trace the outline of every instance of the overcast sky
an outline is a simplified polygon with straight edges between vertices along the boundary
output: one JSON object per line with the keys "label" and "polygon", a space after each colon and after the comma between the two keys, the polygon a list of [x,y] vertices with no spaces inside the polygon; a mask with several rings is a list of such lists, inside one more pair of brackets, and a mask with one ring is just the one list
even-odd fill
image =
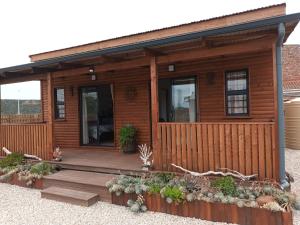
{"label": "overcast sky", "polygon": [[[93,0],[14,0],[4,1],[0,1],[0,25],[1,29],[0,38],[0,68],[29,62],[28,55],[97,41],[109,38],[145,31],[204,19],[233,13],[270,5],[282,3],[284,1],[274,0],[210,0],[206,1],[194,0],[118,0]],[[287,14],[300,12],[300,0],[287,0]],[[294,44],[300,44],[300,24],[289,38],[287,43]],[[2,96],[6,90],[2,89]]]}

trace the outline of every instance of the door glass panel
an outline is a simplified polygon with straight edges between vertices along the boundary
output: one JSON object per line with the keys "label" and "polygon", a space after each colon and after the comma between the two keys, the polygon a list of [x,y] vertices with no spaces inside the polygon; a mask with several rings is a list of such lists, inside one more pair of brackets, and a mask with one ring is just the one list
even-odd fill
{"label": "door glass panel", "polygon": [[172,85],[172,113],[173,121],[176,122],[195,122],[196,120],[196,103],[195,96],[196,92],[195,83],[195,78],[188,78],[184,79],[179,79],[173,80]]}
{"label": "door glass panel", "polygon": [[111,86],[107,85],[102,86],[93,88],[81,88],[81,129],[82,145],[101,145],[112,146],[114,142],[114,135],[113,112],[113,108],[112,93]]}

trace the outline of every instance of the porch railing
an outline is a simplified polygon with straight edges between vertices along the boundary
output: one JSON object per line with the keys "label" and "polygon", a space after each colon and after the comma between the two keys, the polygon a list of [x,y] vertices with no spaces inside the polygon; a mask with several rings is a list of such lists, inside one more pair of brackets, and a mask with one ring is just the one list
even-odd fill
{"label": "porch railing", "polygon": [[[49,126],[45,123],[38,123],[34,124],[0,124],[0,148],[5,147],[13,151],[18,151],[16,152],[31,154],[36,155],[44,159],[49,159],[49,153],[48,149],[47,149],[49,145],[48,141],[48,132]],[[0,154],[3,156],[2,151]]]}
{"label": "porch railing", "polygon": [[36,123],[43,122],[42,114],[40,113],[38,114],[31,114],[13,115],[1,115],[1,124],[8,124],[25,123]]}
{"label": "porch railing", "polygon": [[218,122],[205,123],[158,123],[158,148],[157,155],[155,159],[156,168],[169,171],[176,171],[170,164],[174,163],[190,170],[201,172],[211,170],[217,170],[221,168],[226,168],[238,171],[244,174],[258,174],[260,179],[269,178],[277,178],[277,163],[275,132],[275,124],[272,122]]}

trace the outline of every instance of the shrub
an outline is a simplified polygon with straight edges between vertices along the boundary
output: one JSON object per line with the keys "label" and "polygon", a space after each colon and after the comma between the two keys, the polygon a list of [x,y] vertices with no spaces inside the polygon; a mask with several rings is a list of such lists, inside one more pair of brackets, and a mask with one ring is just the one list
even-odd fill
{"label": "shrub", "polygon": [[54,169],[53,166],[48,163],[43,162],[39,162],[41,163],[38,163],[34,165],[30,168],[30,173],[38,175],[48,175],[52,173],[53,173]]}
{"label": "shrub", "polygon": [[175,186],[171,187],[172,186],[166,186],[161,190],[161,194],[165,197],[168,203],[176,202],[178,203],[182,202],[185,198],[185,196],[183,192],[180,188],[180,187]]}
{"label": "shrub", "polygon": [[212,186],[218,189],[225,195],[234,195],[236,192],[236,184],[233,178],[229,176],[225,176],[227,177],[218,178],[214,181],[212,182]]}
{"label": "shrub", "polygon": [[155,194],[160,193],[161,189],[161,186],[159,184],[151,183],[153,184],[149,184],[149,188],[148,192],[151,194]]}
{"label": "shrub", "polygon": [[22,164],[24,162],[24,158],[23,154],[17,153],[13,153],[11,154],[6,156],[4,159],[0,160],[0,168],[2,168],[15,167]]}
{"label": "shrub", "polygon": [[122,148],[127,146],[129,144],[133,143],[135,139],[136,133],[136,129],[131,125],[130,124],[123,126],[120,130],[119,137],[120,135],[120,144]]}
{"label": "shrub", "polygon": [[170,173],[158,173],[154,175],[163,183],[166,184],[170,182],[175,176],[174,174]]}

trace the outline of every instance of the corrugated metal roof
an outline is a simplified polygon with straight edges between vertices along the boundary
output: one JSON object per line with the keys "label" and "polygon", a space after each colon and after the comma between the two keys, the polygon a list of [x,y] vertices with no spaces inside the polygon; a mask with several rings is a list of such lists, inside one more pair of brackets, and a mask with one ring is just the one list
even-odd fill
{"label": "corrugated metal roof", "polygon": [[74,46],[60,49],[56,50],[48,51],[34,54],[30,55],[30,57],[36,55],[44,54],[47,53],[54,52],[62,50],[73,49],[71,48],[81,47],[98,43],[107,41],[120,39],[149,33],[158,31],[172,29],[194,24],[200,23],[208,21],[220,19],[233,16],[239,15],[251,12],[260,11],[258,10],[266,9],[274,7],[282,6],[286,6],[286,3],[282,3],[280,4],[275,4],[263,7],[253,9],[235,13],[223,15],[221,16],[204,19],[196,21],[188,22],[190,23],[185,23],[177,25],[155,29],[150,30],[141,32],[139,32],[127,35],[120,36],[103,40]]}

